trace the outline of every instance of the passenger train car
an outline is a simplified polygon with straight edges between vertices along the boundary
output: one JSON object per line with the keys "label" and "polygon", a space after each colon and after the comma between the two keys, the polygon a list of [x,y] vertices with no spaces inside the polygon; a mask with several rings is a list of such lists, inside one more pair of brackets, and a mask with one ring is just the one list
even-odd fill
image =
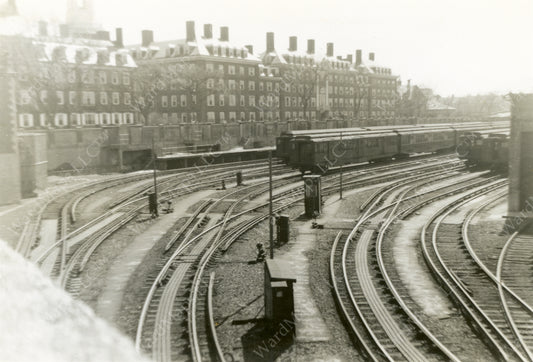
{"label": "passenger train car", "polygon": [[362,129],[343,130],[342,133],[335,130],[328,133],[323,131],[318,133],[301,131],[291,137],[285,159],[289,165],[302,171],[325,172],[328,168],[344,164],[364,162],[375,162],[395,158],[406,157],[411,154],[420,153],[429,153],[451,151],[457,148],[464,136],[472,132],[489,130],[493,128],[502,129],[502,122],[497,124],[481,123],[446,125],[447,124],[417,126],[385,127]]}

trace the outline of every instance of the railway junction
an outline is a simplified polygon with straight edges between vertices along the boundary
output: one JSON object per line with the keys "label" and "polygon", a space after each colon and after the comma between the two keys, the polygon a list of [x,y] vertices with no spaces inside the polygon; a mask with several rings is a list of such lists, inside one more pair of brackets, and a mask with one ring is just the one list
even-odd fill
{"label": "railway junction", "polygon": [[[511,123],[438,125],[288,132],[281,136],[275,150],[265,149],[254,159],[218,152],[215,157],[226,162],[206,162],[200,165],[176,154],[156,160],[157,169],[124,174],[59,177],[50,177],[48,191],[27,202],[0,210],[3,238],[18,253],[39,270],[37,279],[46,277],[76,300],[66,314],[80,313],[96,322],[84,323],[92,334],[103,321],[116,341],[115,360],[212,361],[328,360],[332,361],[533,360],[532,230],[527,200],[532,196],[528,128],[533,120],[530,99],[514,110]],[[490,151],[496,157],[487,165],[486,152]],[[501,167],[511,159],[509,174]],[[58,349],[57,357],[68,353]]]}

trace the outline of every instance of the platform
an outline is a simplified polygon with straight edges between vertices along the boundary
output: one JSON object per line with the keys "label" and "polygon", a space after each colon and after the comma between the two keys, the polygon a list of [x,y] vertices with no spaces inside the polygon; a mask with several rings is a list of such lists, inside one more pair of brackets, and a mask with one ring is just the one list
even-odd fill
{"label": "platform", "polygon": [[275,155],[275,147],[262,147],[264,148],[244,149],[198,153],[192,154],[182,153],[159,156],[157,159],[157,168],[161,170],[175,169],[198,166],[198,167],[215,164],[220,164],[230,162],[248,161],[258,159],[267,159],[270,151]]}
{"label": "platform", "polygon": [[276,259],[287,261],[291,266],[295,277],[297,281],[294,285],[294,296],[296,327],[296,337],[298,342],[316,342],[329,341],[331,338],[331,334],[316,304],[309,282],[309,261],[305,252],[314,248],[316,239],[315,230],[311,228],[311,221],[302,224],[296,228],[298,237],[296,241],[287,252],[275,256]]}

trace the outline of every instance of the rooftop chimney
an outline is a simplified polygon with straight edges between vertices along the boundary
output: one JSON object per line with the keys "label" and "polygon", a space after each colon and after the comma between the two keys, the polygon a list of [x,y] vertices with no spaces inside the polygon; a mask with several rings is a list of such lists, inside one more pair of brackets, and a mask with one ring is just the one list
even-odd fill
{"label": "rooftop chimney", "polygon": [[252,53],[253,55],[253,45],[245,45],[245,47],[251,55]]}
{"label": "rooftop chimney", "polygon": [[266,52],[269,53],[274,51],[275,50],[274,45],[274,33],[272,32],[267,32],[266,35]]}
{"label": "rooftop chimney", "polygon": [[307,53],[310,54],[314,54],[315,52],[315,40],[313,39],[308,39],[307,44]]}
{"label": "rooftop chimney", "polygon": [[212,24],[204,24],[204,38],[208,39],[212,39],[213,35],[212,28]]}
{"label": "rooftop chimney", "polygon": [[374,61],[375,59],[375,54],[372,52],[370,52],[369,55],[369,60]]}
{"label": "rooftop chimney", "polygon": [[362,51],[361,49],[357,49],[356,52],[356,61],[355,65],[358,66],[362,63]]}
{"label": "rooftop chimney", "polygon": [[334,55],[334,44],[332,43],[327,43],[327,56],[329,57],[333,57]]}
{"label": "rooftop chimney", "polygon": [[108,31],[97,31],[96,36],[98,40],[110,40],[110,35]]}
{"label": "rooftop chimney", "polygon": [[351,54],[349,54],[346,56],[346,60],[351,63],[353,63],[353,55]]}
{"label": "rooftop chimney", "polygon": [[196,40],[195,31],[195,25],[194,21],[187,21],[186,24],[186,41],[189,42],[193,42]]}
{"label": "rooftop chimney", "polygon": [[115,31],[115,46],[118,48],[122,48],[124,47],[123,40],[123,32],[122,28],[116,28]]}
{"label": "rooftop chimney", "polygon": [[142,30],[142,45],[143,47],[147,47],[152,43],[154,38],[153,35],[153,31],[151,30]]}
{"label": "rooftop chimney", "polygon": [[229,41],[229,28],[227,26],[224,26],[220,27],[220,41]]}
{"label": "rooftop chimney", "polygon": [[38,24],[39,32],[39,36],[46,36],[48,35],[47,28],[47,22],[45,21],[39,21]]}
{"label": "rooftop chimney", "polygon": [[289,51],[296,51],[297,49],[297,38],[296,36],[292,36],[290,37],[289,38]]}

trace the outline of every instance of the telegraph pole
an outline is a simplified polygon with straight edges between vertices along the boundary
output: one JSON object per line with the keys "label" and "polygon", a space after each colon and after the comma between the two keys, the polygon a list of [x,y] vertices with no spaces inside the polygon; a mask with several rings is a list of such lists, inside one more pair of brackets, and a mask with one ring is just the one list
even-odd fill
{"label": "telegraph pole", "polygon": [[154,134],[152,134],[152,156],[153,172],[154,190],[155,208],[156,206],[155,213],[157,217],[158,215],[158,209],[157,204],[158,206],[157,193],[157,187],[156,168],[156,163],[157,157],[155,153],[154,138]]}
{"label": "telegraph pole", "polygon": [[[343,197],[343,163],[342,158],[343,154],[339,157],[341,157],[340,168],[340,191],[339,189],[340,199],[344,198]],[[341,145],[343,145],[343,153],[344,151],[344,147],[342,138],[343,134],[341,131],[340,136]]]}
{"label": "telegraph pole", "polygon": [[272,151],[269,151],[269,241],[270,255],[270,259],[274,259],[274,253],[273,232],[273,206],[272,183]]}

